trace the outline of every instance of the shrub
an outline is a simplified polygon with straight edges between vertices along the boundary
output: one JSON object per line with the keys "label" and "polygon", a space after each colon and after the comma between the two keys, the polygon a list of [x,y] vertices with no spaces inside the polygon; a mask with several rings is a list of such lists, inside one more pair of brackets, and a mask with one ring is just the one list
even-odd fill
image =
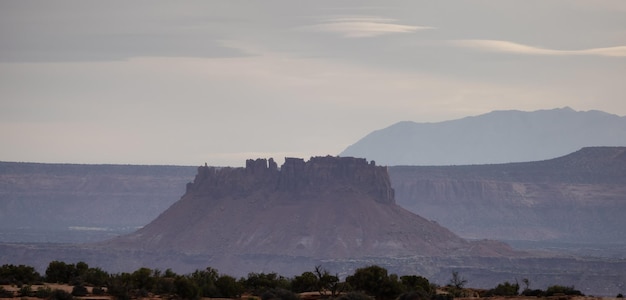
{"label": "shrub", "polygon": [[554,296],[555,294],[574,295],[578,295],[582,296],[583,294],[578,290],[574,289],[574,287],[562,286],[558,285],[554,285],[549,287],[548,287],[546,291],[546,296]]}
{"label": "shrub", "polygon": [[33,294],[32,287],[29,285],[25,285],[21,287],[19,291],[19,295],[22,297],[31,297]]}
{"label": "shrub", "polygon": [[449,294],[436,294],[431,297],[431,300],[452,300],[453,298],[453,296]]}
{"label": "shrub", "polygon": [[63,290],[58,289],[54,289],[56,290],[53,290],[49,299],[52,300],[73,300],[73,296],[69,293]]}
{"label": "shrub", "polygon": [[281,288],[276,288],[268,290],[262,294],[261,299],[264,300],[300,300],[300,297],[296,294],[288,290]]}
{"label": "shrub", "polygon": [[539,297],[544,295],[545,294],[543,290],[537,289],[531,290],[533,289],[525,289],[521,294],[522,296],[533,297]]}
{"label": "shrub", "polygon": [[48,287],[38,287],[35,293],[35,297],[42,299],[49,298],[50,298],[52,294],[52,290]]}
{"label": "shrub", "polygon": [[518,294],[519,288],[519,284],[512,284],[507,281],[498,285],[496,288],[492,289],[487,292],[486,296],[517,296]]}
{"label": "shrub", "polygon": [[339,297],[338,300],[374,300],[374,298],[364,293],[360,292],[351,292],[344,294]]}
{"label": "shrub", "polygon": [[13,292],[11,291],[6,290],[4,287],[0,286],[0,298],[13,298],[14,296]]}
{"label": "shrub", "polygon": [[0,267],[0,284],[14,284],[18,285],[25,284],[33,284],[41,280],[41,276],[33,267],[22,265],[17,265],[5,264]]}
{"label": "shrub", "polygon": [[406,293],[400,295],[397,299],[398,300],[426,300],[430,299],[430,296],[426,293],[422,291],[414,291]]}
{"label": "shrub", "polygon": [[72,296],[81,297],[86,296],[88,293],[88,291],[86,287],[82,285],[75,285],[72,290],[71,294]]}
{"label": "shrub", "polygon": [[106,292],[103,288],[99,287],[94,287],[92,290],[92,294],[95,295],[104,295]]}

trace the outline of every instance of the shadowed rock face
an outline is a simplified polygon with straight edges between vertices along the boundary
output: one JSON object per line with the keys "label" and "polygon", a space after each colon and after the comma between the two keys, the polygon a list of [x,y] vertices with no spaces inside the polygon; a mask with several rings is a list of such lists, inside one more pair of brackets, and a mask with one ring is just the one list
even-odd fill
{"label": "shadowed rock face", "polygon": [[469,243],[442,227],[407,211],[395,204],[394,197],[386,167],[380,167],[363,159],[327,156],[312,158],[308,161],[289,157],[279,169],[272,159],[248,160],[245,168],[228,168],[200,167],[193,183],[188,184],[186,194],[176,203],[154,221],[135,233],[109,242],[108,246],[136,249],[155,249],[192,254],[225,255],[260,254],[294,256],[331,259],[342,258],[405,256],[424,255],[435,256],[456,253],[472,253],[485,251],[491,255],[500,251],[509,251],[507,247],[500,244],[487,247]]}

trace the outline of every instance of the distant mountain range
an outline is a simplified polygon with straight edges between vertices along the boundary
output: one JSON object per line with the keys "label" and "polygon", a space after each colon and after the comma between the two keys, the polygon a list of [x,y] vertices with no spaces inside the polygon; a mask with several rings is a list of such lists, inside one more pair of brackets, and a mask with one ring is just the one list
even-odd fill
{"label": "distant mountain range", "polygon": [[565,108],[527,112],[513,110],[509,111],[495,111],[482,115],[435,123],[419,123],[408,121],[400,122],[386,128],[372,132],[343,151],[340,156],[363,157],[383,165],[461,165],[537,161],[561,156],[589,146],[626,146],[626,117],[619,116],[599,111],[577,111],[565,106]]}

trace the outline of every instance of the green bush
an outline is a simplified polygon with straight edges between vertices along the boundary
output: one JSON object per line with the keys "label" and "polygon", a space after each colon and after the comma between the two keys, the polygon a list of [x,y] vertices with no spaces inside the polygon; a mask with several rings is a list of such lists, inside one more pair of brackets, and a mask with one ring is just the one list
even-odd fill
{"label": "green bush", "polygon": [[578,295],[582,296],[583,294],[578,290],[574,289],[574,287],[562,286],[558,285],[554,285],[549,287],[548,287],[545,292],[546,296],[553,296],[557,294],[572,295]]}
{"label": "green bush", "polygon": [[357,269],[353,275],[346,278],[346,282],[357,291],[361,291],[373,296],[379,300],[394,299],[400,295],[403,287],[396,274],[388,275],[387,270],[379,266],[373,265],[366,267]]}
{"label": "green bush", "polygon": [[497,285],[499,286],[496,287],[496,288],[489,290],[486,294],[487,297],[494,296],[517,296],[518,294],[519,288],[519,284],[514,284],[508,282],[508,281]]}
{"label": "green bush", "polygon": [[25,284],[34,284],[39,281],[41,281],[41,277],[39,273],[35,271],[33,267],[22,265],[17,265],[5,264],[0,267],[0,284],[14,284],[18,285]]}
{"label": "green bush", "polygon": [[48,287],[47,286],[45,287],[38,287],[35,293],[35,297],[42,299],[45,299],[50,298],[52,294],[52,290]]}

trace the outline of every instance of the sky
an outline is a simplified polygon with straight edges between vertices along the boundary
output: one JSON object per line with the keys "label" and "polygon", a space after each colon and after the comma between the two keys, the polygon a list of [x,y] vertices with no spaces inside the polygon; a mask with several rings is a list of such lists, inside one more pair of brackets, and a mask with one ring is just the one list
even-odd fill
{"label": "sky", "polygon": [[495,110],[541,110],[568,106],[578,111],[599,110],[622,116],[626,115],[626,0],[413,1],[236,1],[62,1],[0,0],[0,161],[69,163],[243,166],[247,158],[275,158],[280,164],[284,157],[334,156],[367,134],[401,121],[436,122],[483,114]]}

